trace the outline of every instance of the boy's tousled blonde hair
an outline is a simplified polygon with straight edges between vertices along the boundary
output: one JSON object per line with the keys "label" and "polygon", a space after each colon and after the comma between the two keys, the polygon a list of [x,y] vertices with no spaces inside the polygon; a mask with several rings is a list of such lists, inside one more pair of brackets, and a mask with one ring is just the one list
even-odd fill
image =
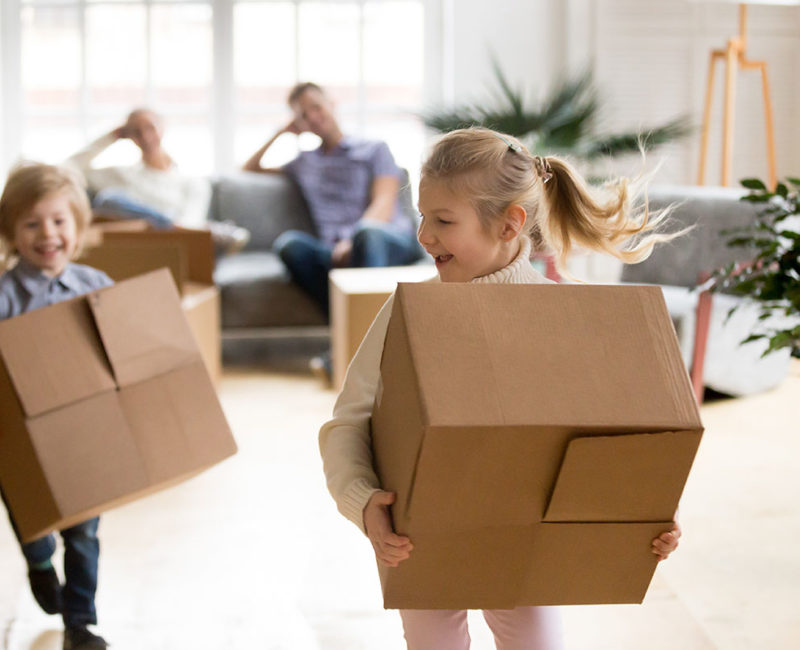
{"label": "boy's tousled blonde hair", "polygon": [[558,267],[563,271],[570,251],[575,246],[608,253],[628,264],[646,259],[656,243],[674,238],[680,233],[667,234],[658,232],[669,212],[651,213],[645,200],[643,208],[635,214],[631,204],[637,192],[630,180],[622,178],[597,190],[590,188],[580,174],[565,160],[552,156],[544,158],[533,156],[515,137],[480,127],[472,127],[449,132],[437,142],[421,171],[421,179],[442,180],[453,190],[468,197],[483,224],[487,226],[514,204],[522,206],[527,212],[526,230],[536,249],[548,248],[554,253]]}
{"label": "boy's tousled blonde hair", "polygon": [[50,195],[62,192],[67,194],[71,210],[75,220],[78,243],[76,256],[81,253],[83,236],[91,221],[92,215],[91,208],[82,178],[70,169],[59,166],[27,162],[19,165],[10,172],[0,199],[0,237],[2,241],[4,259],[15,254],[14,247],[15,229],[18,221],[22,218],[33,208],[35,204]]}

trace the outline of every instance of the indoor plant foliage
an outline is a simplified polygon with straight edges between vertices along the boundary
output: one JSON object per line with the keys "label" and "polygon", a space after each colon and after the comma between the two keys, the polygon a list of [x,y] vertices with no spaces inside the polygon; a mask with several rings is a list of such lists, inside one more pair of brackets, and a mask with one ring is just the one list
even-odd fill
{"label": "indoor plant foliage", "polygon": [[531,152],[543,154],[566,153],[589,160],[601,157],[633,153],[685,136],[691,132],[688,118],[681,117],[642,132],[627,132],[602,135],[595,132],[600,106],[597,89],[589,72],[575,78],[562,81],[537,106],[525,101],[523,91],[513,88],[497,63],[492,61],[497,85],[493,102],[469,104],[446,109],[428,111],[421,116],[427,126],[440,132],[446,132],[469,126],[483,126],[516,136],[524,142]]}
{"label": "indoor plant foliage", "polygon": [[768,346],[763,355],[782,348],[790,348],[797,354],[800,348],[800,178],[787,178],[785,183],[778,183],[773,192],[759,179],[744,179],[741,184],[751,192],[741,199],[765,205],[755,222],[748,226],[724,232],[735,236],[727,242],[729,246],[746,248],[754,253],[745,264],[733,263],[715,273],[715,290],[753,299],[758,302],[760,310],[759,320],[766,321],[775,315],[780,327],[766,327],[764,332],[751,334],[744,342],[768,338]]}

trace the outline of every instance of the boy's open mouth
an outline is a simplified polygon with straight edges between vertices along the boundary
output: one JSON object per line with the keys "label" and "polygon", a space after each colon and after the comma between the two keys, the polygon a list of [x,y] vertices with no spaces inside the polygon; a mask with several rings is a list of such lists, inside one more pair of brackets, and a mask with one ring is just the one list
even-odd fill
{"label": "boy's open mouth", "polygon": [[434,257],[437,264],[442,264],[448,262],[454,256],[450,255],[438,255]]}

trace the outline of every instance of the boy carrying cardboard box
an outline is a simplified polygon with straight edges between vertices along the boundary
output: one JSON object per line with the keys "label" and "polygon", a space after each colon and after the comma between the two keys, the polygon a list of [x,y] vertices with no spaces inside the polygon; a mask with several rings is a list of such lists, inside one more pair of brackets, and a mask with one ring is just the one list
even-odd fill
{"label": "boy carrying cardboard box", "polygon": [[[19,167],[10,174],[0,201],[0,236],[6,255],[15,265],[0,277],[0,319],[7,319],[38,308],[64,301],[113,284],[105,273],[87,266],[70,263],[82,248],[82,239],[91,218],[91,212],[85,192],[73,175],[55,166],[33,164]],[[23,543],[17,525],[9,509],[9,516],[27,563],[30,587],[37,602],[47,614],[61,614],[65,625],[64,650],[86,650],[107,648],[105,640],[87,628],[97,623],[95,600],[98,576],[99,544],[97,534],[99,518],[94,517],[60,531],[64,544],[64,572],[67,582],[62,586],[51,560],[57,546],[53,534]],[[6,505],[6,498],[0,481],[0,492]]]}

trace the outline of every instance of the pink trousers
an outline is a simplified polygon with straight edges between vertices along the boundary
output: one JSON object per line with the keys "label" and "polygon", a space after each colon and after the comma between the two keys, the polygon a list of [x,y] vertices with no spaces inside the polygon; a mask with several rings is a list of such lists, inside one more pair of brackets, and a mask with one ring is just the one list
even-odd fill
{"label": "pink trousers", "polygon": [[[519,607],[511,610],[483,610],[484,617],[494,636],[497,650],[563,650],[563,644],[560,614],[557,607]],[[466,610],[400,610],[408,650],[469,650],[470,644]]]}

